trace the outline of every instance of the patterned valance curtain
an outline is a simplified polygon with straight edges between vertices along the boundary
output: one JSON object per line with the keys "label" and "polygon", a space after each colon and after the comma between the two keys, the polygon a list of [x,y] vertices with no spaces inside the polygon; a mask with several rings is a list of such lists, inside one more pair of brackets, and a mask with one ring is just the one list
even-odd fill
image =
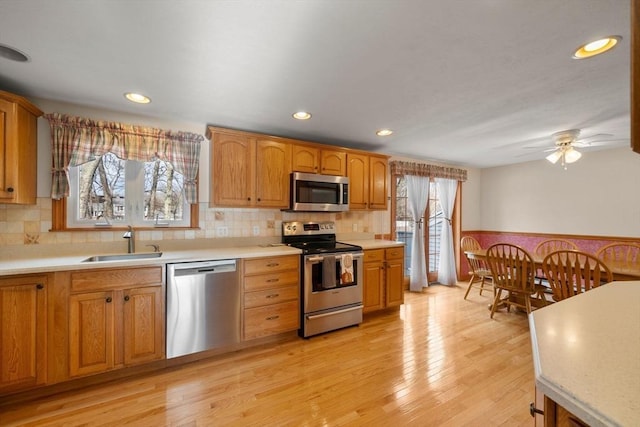
{"label": "patterned valance curtain", "polygon": [[43,116],[49,121],[52,137],[52,199],[60,199],[69,196],[68,168],[88,162],[109,151],[121,159],[146,162],[158,159],[171,163],[175,169],[184,176],[185,190],[185,197],[188,203],[197,203],[197,178],[201,142],[205,139],[202,135],[185,132],[175,132],[114,122],[98,121],[55,113]]}
{"label": "patterned valance curtain", "polygon": [[467,170],[450,167],[440,166],[428,164],[399,161],[392,161],[390,164],[391,175],[409,175],[426,177],[451,179],[459,181],[467,181]]}

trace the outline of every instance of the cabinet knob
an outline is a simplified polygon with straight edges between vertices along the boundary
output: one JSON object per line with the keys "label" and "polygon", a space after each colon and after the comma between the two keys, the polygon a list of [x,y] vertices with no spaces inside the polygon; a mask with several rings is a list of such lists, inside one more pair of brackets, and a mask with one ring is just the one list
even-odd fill
{"label": "cabinet knob", "polygon": [[128,301],[130,300],[130,296],[128,295],[127,294],[124,298],[124,301]]}
{"label": "cabinet knob", "polygon": [[249,197],[248,196],[247,201],[251,201],[251,198]]}
{"label": "cabinet knob", "polygon": [[6,191],[10,193],[14,192],[14,188],[12,187],[8,187]]}
{"label": "cabinet knob", "polygon": [[40,290],[44,288],[44,285],[39,283],[39,284],[36,285],[36,287],[39,291]]}
{"label": "cabinet knob", "polygon": [[112,297],[107,297],[106,300],[107,303],[111,303],[112,301]]}

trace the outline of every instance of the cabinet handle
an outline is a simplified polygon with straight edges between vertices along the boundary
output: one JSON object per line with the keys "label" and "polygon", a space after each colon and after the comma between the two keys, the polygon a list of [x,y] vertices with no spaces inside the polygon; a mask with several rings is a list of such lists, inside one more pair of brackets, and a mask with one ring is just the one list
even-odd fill
{"label": "cabinet handle", "polygon": [[39,283],[39,284],[36,285],[36,287],[38,290],[42,290],[44,287],[44,285]]}
{"label": "cabinet handle", "polygon": [[271,294],[266,296],[267,299],[270,299],[279,297],[279,294],[275,293],[277,294]]}
{"label": "cabinet handle", "polygon": [[277,278],[274,278],[266,280],[267,283],[274,283],[279,281],[279,279]]}
{"label": "cabinet handle", "polygon": [[279,266],[279,263],[271,263],[267,264],[267,267],[275,267]]}
{"label": "cabinet handle", "polygon": [[271,316],[266,318],[265,320],[275,320],[279,318],[279,315],[274,315],[276,316]]}
{"label": "cabinet handle", "polygon": [[544,411],[541,410],[536,408],[534,402],[531,402],[529,408],[530,415],[535,418],[535,414],[539,414],[544,415]]}
{"label": "cabinet handle", "polygon": [[124,298],[124,301],[128,301],[130,300],[130,296],[128,295],[127,294]]}
{"label": "cabinet handle", "polygon": [[7,192],[11,193],[14,192],[14,188],[12,187],[8,187],[7,190]]}
{"label": "cabinet handle", "polygon": [[107,297],[106,300],[107,303],[111,303],[112,301],[112,297]]}

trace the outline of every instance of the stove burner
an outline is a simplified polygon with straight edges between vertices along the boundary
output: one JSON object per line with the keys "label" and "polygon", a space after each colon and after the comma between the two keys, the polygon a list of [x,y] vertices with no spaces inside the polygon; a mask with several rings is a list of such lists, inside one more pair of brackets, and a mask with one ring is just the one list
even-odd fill
{"label": "stove burner", "polygon": [[334,253],[343,252],[354,252],[363,250],[360,246],[340,242],[336,241],[335,231],[335,223],[330,221],[319,223],[292,221],[292,222],[282,222],[283,234],[282,243],[302,250],[304,254]]}

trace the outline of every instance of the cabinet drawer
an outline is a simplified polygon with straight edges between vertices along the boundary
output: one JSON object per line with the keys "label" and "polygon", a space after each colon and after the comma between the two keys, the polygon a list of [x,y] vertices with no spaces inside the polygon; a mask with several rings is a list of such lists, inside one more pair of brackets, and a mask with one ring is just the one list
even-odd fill
{"label": "cabinet drawer", "polygon": [[374,250],[365,250],[364,253],[364,262],[383,261],[385,256],[385,250],[383,249],[378,249]]}
{"label": "cabinet drawer", "polygon": [[268,336],[283,332],[292,331],[299,328],[299,305],[298,301],[293,301],[270,305],[263,307],[244,309],[244,339],[248,340]]}
{"label": "cabinet drawer", "polygon": [[291,256],[263,258],[244,260],[244,274],[249,275],[267,273],[289,270],[299,270],[299,261],[300,257],[296,255]]}
{"label": "cabinet drawer", "polygon": [[297,287],[299,284],[299,273],[297,269],[289,271],[278,273],[253,276],[248,276],[244,278],[244,291],[253,291],[270,289],[290,285],[294,285]]}
{"label": "cabinet drawer", "polygon": [[392,247],[394,248],[389,248],[385,249],[385,257],[387,260],[394,259],[402,259],[404,256],[404,248],[402,247]]}
{"label": "cabinet drawer", "polygon": [[76,292],[90,290],[119,289],[127,287],[142,287],[146,285],[157,285],[163,282],[162,277],[162,267],[158,266],[155,267],[126,268],[76,271],[71,273],[71,291]]}
{"label": "cabinet drawer", "polygon": [[298,301],[299,299],[299,287],[296,283],[296,285],[272,289],[264,290],[253,292],[246,292],[244,295],[244,307],[249,308],[275,304],[293,300]]}

